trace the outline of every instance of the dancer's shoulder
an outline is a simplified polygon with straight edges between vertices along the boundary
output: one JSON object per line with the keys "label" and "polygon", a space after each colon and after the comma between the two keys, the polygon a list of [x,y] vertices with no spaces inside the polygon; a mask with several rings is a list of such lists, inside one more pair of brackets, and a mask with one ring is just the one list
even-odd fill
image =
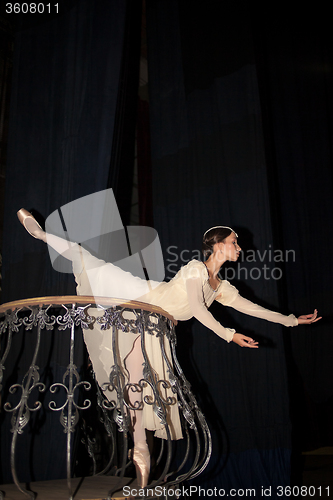
{"label": "dancer's shoulder", "polygon": [[177,274],[178,277],[183,279],[185,280],[190,279],[199,278],[203,280],[207,278],[207,269],[203,262],[195,259],[193,259],[183,266],[181,268]]}

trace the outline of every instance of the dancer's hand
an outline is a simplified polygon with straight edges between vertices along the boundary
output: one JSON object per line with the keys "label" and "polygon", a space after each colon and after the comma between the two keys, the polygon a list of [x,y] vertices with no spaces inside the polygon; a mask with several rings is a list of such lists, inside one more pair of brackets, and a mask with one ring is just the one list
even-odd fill
{"label": "dancer's hand", "polygon": [[253,339],[244,335],[237,333],[235,333],[232,340],[237,344],[242,347],[257,348],[259,347],[257,342]]}
{"label": "dancer's hand", "polygon": [[313,314],[303,315],[298,317],[298,324],[311,324],[320,320],[323,317],[317,317],[318,313],[317,309],[315,309]]}

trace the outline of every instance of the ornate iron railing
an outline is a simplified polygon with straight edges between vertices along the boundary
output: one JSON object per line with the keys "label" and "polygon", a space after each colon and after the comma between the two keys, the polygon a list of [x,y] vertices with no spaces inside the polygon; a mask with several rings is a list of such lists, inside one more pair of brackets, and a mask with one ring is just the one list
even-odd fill
{"label": "ornate iron railing", "polygon": [[[72,443],[71,437],[76,429],[81,413],[92,405],[87,392],[97,390],[97,403],[103,416],[103,422],[111,443],[109,464],[99,474],[108,472],[114,459],[116,442],[112,428],[116,426],[123,439],[121,458],[118,465],[119,481],[123,479],[128,461],[128,437],[130,425],[130,410],[137,409],[144,404],[150,405],[164,427],[167,438],[161,440],[160,452],[156,462],[160,469],[159,477],[149,484],[149,489],[161,484],[171,486],[198,476],[206,467],[211,455],[211,438],[208,426],[181,368],[176,356],[175,320],[168,314],[158,307],[134,301],[126,302],[116,299],[76,296],[62,296],[21,300],[0,306],[0,338],[1,342],[0,377],[0,391],[2,391],[3,377],[7,359],[11,348],[13,335],[20,335],[21,330],[37,329],[36,344],[31,362],[21,383],[14,383],[8,389],[8,400],[4,404],[4,410],[11,414],[11,426],[12,438],[10,454],[10,463],[13,480],[19,490],[32,500],[36,495],[21,485],[16,470],[16,457],[17,441],[28,423],[32,412],[38,412],[43,404],[38,400],[32,405],[28,401],[32,391],[36,394],[49,390],[52,395],[61,387],[67,396],[61,406],[53,400],[49,403],[49,409],[60,414],[60,422],[67,437],[66,458],[69,499],[73,498],[71,479]],[[110,374],[105,383],[92,389],[90,382],[81,380],[74,362],[75,337],[82,330],[91,328],[97,320],[102,330],[111,330],[113,358],[110,362]],[[61,382],[55,382],[48,389],[40,380],[39,368],[36,363],[43,338],[42,332],[56,329],[70,332],[69,362]],[[143,359],[143,377],[137,384],[129,383],[124,374],[118,351],[118,336],[124,334],[140,334]],[[174,403],[177,397],[185,442],[183,456],[178,457],[176,471],[171,468],[174,449],[167,417],[167,406]],[[167,380],[158,380],[148,358],[146,347],[147,335],[154,335],[159,341],[160,350],[167,368]],[[143,388],[149,386],[152,396],[145,396],[142,402],[129,403],[128,391],[142,393]],[[93,438],[87,437],[84,441],[89,455],[94,463],[94,474],[96,469],[92,444]],[[163,397],[160,387],[170,387],[175,398]],[[20,401],[13,406],[9,395],[21,390]],[[83,391],[86,395],[82,404],[78,404],[77,391]],[[170,344],[172,360],[166,354],[165,341]],[[116,394],[114,399],[106,398],[107,390]],[[109,500],[117,487],[108,492]]]}

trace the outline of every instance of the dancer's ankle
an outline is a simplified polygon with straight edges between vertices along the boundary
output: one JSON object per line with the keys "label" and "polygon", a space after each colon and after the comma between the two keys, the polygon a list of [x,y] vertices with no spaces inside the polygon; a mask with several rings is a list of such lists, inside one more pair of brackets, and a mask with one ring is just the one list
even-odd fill
{"label": "dancer's ankle", "polygon": [[39,226],[33,218],[29,218],[25,220],[25,226],[29,233],[35,237],[35,238],[43,241],[46,242],[46,232],[42,229]]}
{"label": "dancer's ankle", "polygon": [[133,452],[133,462],[135,466],[136,470],[137,477],[138,483],[141,488],[144,488],[148,483],[150,468],[150,455],[148,446],[146,441],[138,441],[140,442],[135,442]]}

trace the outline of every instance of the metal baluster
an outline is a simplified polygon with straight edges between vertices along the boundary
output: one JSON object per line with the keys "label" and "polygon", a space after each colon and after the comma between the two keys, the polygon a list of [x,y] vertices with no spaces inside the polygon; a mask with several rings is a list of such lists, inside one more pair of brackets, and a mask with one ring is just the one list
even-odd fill
{"label": "metal baluster", "polygon": [[[112,422],[108,415],[106,408],[110,409],[110,402],[106,401],[103,397],[101,390],[97,382],[96,381],[97,395],[97,401],[103,413],[103,419],[101,416],[100,420],[103,424],[108,436],[111,441],[111,446],[112,452],[108,463],[106,467],[100,472],[95,475],[102,475],[107,473],[110,469],[114,458],[115,452],[115,439],[113,430],[112,426]],[[111,407],[115,409],[115,404]]]}
{"label": "metal baluster", "polygon": [[[60,316],[57,317],[57,322],[59,326],[59,330],[64,330],[71,327],[70,347],[69,352],[70,361],[66,371],[63,377],[63,382],[53,384],[50,388],[50,393],[55,393],[57,388],[61,387],[65,389],[67,396],[65,403],[61,407],[57,407],[55,401],[49,402],[49,408],[54,411],[61,411],[60,417],[60,421],[64,428],[66,436],[67,483],[69,494],[69,500],[73,500],[71,480],[71,436],[74,431],[79,418],[78,410],[88,409],[91,405],[91,400],[85,399],[81,407],[75,401],[74,396],[75,390],[82,385],[86,391],[90,390],[91,384],[86,381],[79,381],[80,379],[74,360],[75,334],[75,326],[80,324],[84,329],[89,323],[89,316],[88,321],[84,318],[85,310],[88,306],[76,309],[73,303],[71,311],[63,305],[67,312],[64,317]],[[68,388],[66,385],[66,380],[68,376]],[[67,406],[67,416],[64,410]]]}
{"label": "metal baluster", "polygon": [[9,392],[13,395],[19,387],[22,391],[21,399],[18,404],[13,408],[9,402],[4,405],[4,409],[8,412],[12,413],[11,424],[12,422],[12,427],[11,431],[13,435],[11,447],[11,457],[10,461],[12,474],[14,482],[19,490],[28,497],[33,500],[36,494],[20,486],[16,472],[15,459],[16,445],[18,434],[23,434],[23,428],[26,426],[30,419],[30,413],[38,410],[42,407],[40,401],[35,402],[34,408],[30,408],[28,404],[28,399],[33,389],[38,387],[40,393],[45,391],[45,385],[39,382],[39,369],[36,363],[36,361],[40,345],[41,329],[43,326],[43,321],[40,316],[33,311],[31,316],[32,320],[28,325],[26,329],[31,329],[33,324],[35,325],[38,317],[37,340],[36,345],[32,361],[28,371],[25,375],[21,384],[15,384],[10,387]]}
{"label": "metal baluster", "polygon": [[183,468],[188,458],[190,450],[190,438],[187,425],[188,424],[195,434],[196,440],[196,451],[193,463],[188,472],[178,477],[173,481],[168,483],[168,485],[178,484],[179,482],[187,479],[195,469],[199,460],[200,450],[200,442],[199,435],[195,421],[195,416],[191,408],[186,401],[181,386],[180,382],[175,375],[171,364],[166,354],[164,340],[166,336],[171,341],[175,341],[176,337],[172,333],[168,335],[168,331],[165,320],[164,318],[159,318],[159,332],[157,335],[160,341],[160,347],[162,354],[167,366],[172,391],[178,395],[178,403],[179,407],[182,411],[184,419],[184,423],[187,439],[185,454],[181,463],[176,472],[169,472],[166,477],[166,479],[178,472]]}
{"label": "metal baluster", "polygon": [[0,362],[0,391],[2,390],[2,386],[3,374],[5,368],[4,364],[8,355],[11,346],[12,334],[14,332],[18,332],[20,327],[22,323],[22,319],[19,319],[17,315],[19,310],[12,311],[14,312],[8,311],[5,315],[4,320],[1,325],[0,332],[0,339],[5,333],[8,328],[8,332],[7,343],[3,355]]}
{"label": "metal baluster", "polygon": [[150,320],[151,312],[142,310],[140,311],[135,311],[137,318],[137,323],[141,338],[141,347],[144,359],[143,378],[139,383],[142,388],[146,383],[151,387],[153,394],[153,400],[147,396],[144,397],[144,403],[146,404],[153,405],[153,410],[164,426],[167,437],[167,456],[165,464],[159,478],[149,485],[149,489],[155,487],[163,482],[170,465],[172,456],[172,451],[171,436],[169,426],[167,422],[167,415],[166,406],[175,403],[169,398],[166,400],[162,398],[158,390],[158,386],[161,384],[167,387],[168,383],[164,380],[157,380],[151,366],[146,352],[145,343],[145,334],[155,334],[156,325]]}
{"label": "metal baluster", "polygon": [[118,329],[125,331],[129,326],[122,316],[123,308],[114,307],[105,310],[103,317],[97,320],[101,325],[102,330],[112,328],[112,339],[113,365],[110,371],[109,382],[103,385],[102,390],[116,391],[117,397],[117,402],[109,401],[103,401],[103,408],[113,410],[114,420],[118,427],[119,432],[123,432],[123,450],[122,461],[118,483],[108,493],[108,500],[111,500],[112,495],[119,487],[124,476],[127,461],[128,439],[128,434],[130,422],[130,415],[124,397],[125,377],[122,371],[121,362],[118,358]]}
{"label": "metal baluster", "polygon": [[210,460],[212,452],[212,440],[210,431],[204,416],[197,403],[196,399],[192,393],[190,384],[187,380],[179,363],[178,359],[176,355],[176,348],[175,336],[171,338],[171,344],[172,354],[174,365],[179,376],[182,382],[183,393],[188,397],[190,406],[194,411],[200,424],[204,437],[204,446],[203,459],[199,469],[198,467],[192,475],[191,473],[190,480],[196,477],[203,472],[203,471],[207,466]]}

